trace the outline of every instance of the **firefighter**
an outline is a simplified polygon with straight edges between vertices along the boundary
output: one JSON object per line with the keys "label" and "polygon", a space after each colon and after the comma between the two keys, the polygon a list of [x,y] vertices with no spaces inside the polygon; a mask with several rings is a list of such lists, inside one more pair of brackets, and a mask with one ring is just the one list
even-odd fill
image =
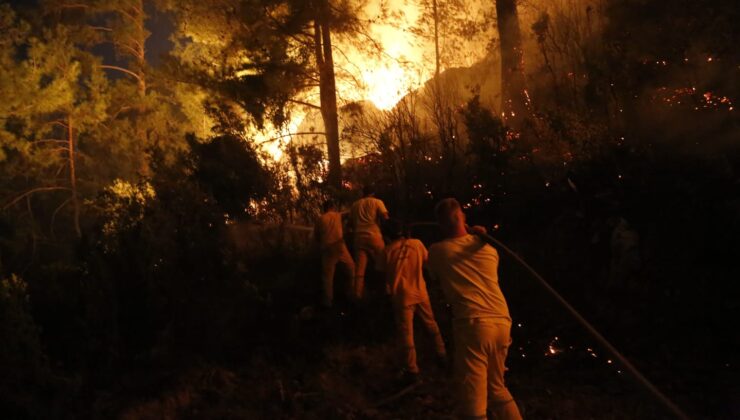
{"label": "firefighter", "polygon": [[377,269],[378,259],[384,247],[384,243],[379,223],[389,218],[388,212],[383,202],[375,197],[375,190],[370,186],[364,186],[363,191],[363,197],[353,204],[350,213],[350,219],[353,230],[353,239],[355,267],[354,279],[355,295],[356,299],[362,299],[364,295],[364,282],[368,259],[372,259]]}
{"label": "firefighter", "polygon": [[352,283],[354,274],[355,266],[354,262],[347,248],[343,237],[342,214],[336,210],[335,204],[331,200],[327,200],[323,206],[323,213],[316,222],[314,229],[314,235],[321,249],[322,271],[322,305],[327,308],[333,306],[334,286],[334,276],[337,263],[341,263],[347,274],[349,285],[347,289],[348,297],[352,297],[354,292]]}
{"label": "firefighter", "polygon": [[[504,383],[505,360],[511,341],[510,335],[511,321],[506,301],[499,286],[497,269],[499,259],[497,251],[477,236],[468,233],[464,214],[457,199],[444,199],[436,205],[435,211],[444,239],[429,248],[429,270],[439,281],[453,312],[454,353],[453,358],[454,379],[456,383],[458,408],[463,418],[486,419],[488,410],[495,419],[522,419],[517,405]],[[475,227],[474,231],[486,231],[481,227]]]}
{"label": "firefighter", "polygon": [[404,234],[402,224],[395,220],[389,220],[385,225],[385,234],[391,241],[385,248],[380,259],[379,267],[385,272],[386,286],[386,292],[391,295],[395,318],[405,364],[403,380],[410,382],[418,382],[419,369],[417,364],[413,330],[414,315],[419,319],[433,338],[438,359],[443,364],[446,360],[446,354],[445,345],[434,317],[426,285],[422,272],[422,268],[428,257],[428,252],[422,242],[417,239],[409,238]]}

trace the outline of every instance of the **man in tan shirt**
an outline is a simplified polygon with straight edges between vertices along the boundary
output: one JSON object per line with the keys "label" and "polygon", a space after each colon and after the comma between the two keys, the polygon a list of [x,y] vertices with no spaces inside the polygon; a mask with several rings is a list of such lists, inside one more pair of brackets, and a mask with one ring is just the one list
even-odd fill
{"label": "man in tan shirt", "polygon": [[417,364],[413,330],[413,320],[415,313],[433,338],[438,358],[443,362],[446,358],[445,345],[434,317],[422,271],[422,267],[428,256],[428,252],[420,240],[404,237],[402,223],[392,220],[387,223],[386,234],[392,241],[385,249],[380,260],[380,268],[385,271],[386,289],[392,298],[395,317],[405,361],[405,370],[411,380],[417,380],[419,371]]}
{"label": "man in tan shirt", "polygon": [[364,186],[363,191],[363,197],[355,202],[351,208],[350,219],[354,232],[354,258],[356,263],[354,280],[356,297],[361,300],[364,295],[364,280],[368,259],[371,258],[377,267],[380,254],[385,246],[380,229],[379,222],[388,219],[388,212],[383,202],[374,197],[375,191],[371,186]]}
{"label": "man in tan shirt", "polygon": [[322,281],[323,291],[322,304],[326,307],[331,307],[333,303],[334,276],[336,264],[341,262],[347,273],[349,284],[347,291],[348,297],[352,296],[354,291],[353,280],[355,265],[344,242],[341,213],[337,212],[334,204],[331,200],[327,200],[324,204],[323,208],[324,212],[317,221],[314,228],[314,232],[315,238],[319,244],[321,250],[322,260]]}
{"label": "man in tan shirt", "polygon": [[461,416],[476,419],[486,419],[487,408],[495,419],[522,419],[517,406],[504,381],[505,361],[511,340],[510,336],[511,320],[506,301],[500,289],[498,279],[498,252],[476,236],[468,234],[465,222],[465,215],[455,199],[446,199],[437,204],[435,212],[445,239],[430,247],[429,264],[432,274],[439,278],[443,290],[453,310],[454,353],[453,358],[455,380],[458,392],[457,399]]}

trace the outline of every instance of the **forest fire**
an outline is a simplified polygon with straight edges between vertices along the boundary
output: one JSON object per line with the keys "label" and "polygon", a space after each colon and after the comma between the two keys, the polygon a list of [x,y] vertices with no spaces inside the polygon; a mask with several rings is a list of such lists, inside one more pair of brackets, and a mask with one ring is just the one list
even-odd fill
{"label": "forest fire", "polygon": [[0,3],[0,418],[328,418],[333,419],[446,418],[740,418],[740,338],[734,326],[740,274],[740,127],[734,106],[740,96],[740,7],[736,1],[523,0],[7,0]]}
{"label": "forest fire", "polygon": [[390,67],[384,67],[363,71],[363,81],[366,86],[367,91],[365,97],[369,100],[379,109],[387,111],[393,108],[401,98],[410,92],[417,85],[410,81],[407,72],[399,65],[395,63]]}

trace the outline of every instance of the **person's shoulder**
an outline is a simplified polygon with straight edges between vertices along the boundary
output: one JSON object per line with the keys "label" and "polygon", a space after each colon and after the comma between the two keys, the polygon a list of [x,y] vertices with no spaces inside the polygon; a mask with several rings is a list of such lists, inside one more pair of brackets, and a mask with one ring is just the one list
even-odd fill
{"label": "person's shoulder", "polygon": [[493,246],[486,241],[479,237],[476,237],[477,240],[480,241],[480,250],[484,252],[495,256],[498,258],[498,250]]}
{"label": "person's shoulder", "polygon": [[414,238],[409,238],[408,241],[409,244],[413,246],[418,248],[422,248],[426,249],[426,248],[422,241],[418,239]]}
{"label": "person's shoulder", "polygon": [[362,199],[363,198],[360,198],[352,203],[351,207],[350,212],[356,212],[360,205],[361,205]]}
{"label": "person's shoulder", "polygon": [[374,196],[370,196],[372,197],[367,197],[367,201],[377,206],[381,206],[384,207],[384,203],[381,199]]}
{"label": "person's shoulder", "polygon": [[473,245],[482,249],[484,248],[489,249],[493,249],[493,247],[485,240],[480,236],[476,234],[468,234],[460,239],[465,243]]}

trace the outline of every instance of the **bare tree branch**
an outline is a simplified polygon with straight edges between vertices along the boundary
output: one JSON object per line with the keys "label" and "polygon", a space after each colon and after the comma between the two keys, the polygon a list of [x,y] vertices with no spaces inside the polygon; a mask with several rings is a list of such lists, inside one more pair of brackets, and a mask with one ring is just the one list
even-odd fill
{"label": "bare tree branch", "polygon": [[69,197],[68,199],[63,202],[56,208],[52,214],[51,218],[50,227],[51,236],[53,237],[55,236],[54,229],[55,220],[58,213],[63,208],[72,201],[73,197]]}
{"label": "bare tree branch", "polygon": [[38,139],[40,140],[35,140],[31,143],[35,144],[52,143],[60,143],[65,144],[69,142],[67,140],[59,139]]}
{"label": "bare tree branch", "polygon": [[100,68],[114,70],[120,71],[127,74],[131,75],[139,81],[142,81],[141,76],[136,73],[122,67],[110,65],[101,65]]}
{"label": "bare tree branch", "polygon": [[257,144],[260,145],[273,142],[280,139],[299,135],[321,135],[326,136],[325,132],[310,131],[308,132],[295,132],[287,133],[268,139]]}
{"label": "bare tree branch", "polygon": [[32,194],[39,192],[47,191],[64,190],[69,191],[70,189],[69,187],[53,186],[46,187],[40,187],[32,189],[21,194],[13,199],[2,207],[2,210],[5,210],[12,206],[24,198]]}
{"label": "bare tree branch", "polygon": [[305,106],[315,109],[321,109],[321,107],[317,105],[306,102],[299,100],[293,99],[289,99],[286,101],[293,103],[294,103]]}

